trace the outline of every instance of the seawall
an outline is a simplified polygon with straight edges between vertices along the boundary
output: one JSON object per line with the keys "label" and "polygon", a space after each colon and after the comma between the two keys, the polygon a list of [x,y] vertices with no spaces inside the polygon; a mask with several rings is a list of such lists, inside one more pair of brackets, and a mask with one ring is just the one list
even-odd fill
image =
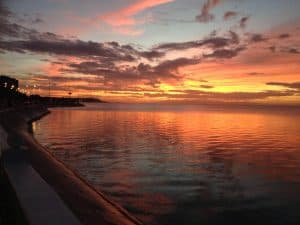
{"label": "seawall", "polygon": [[18,150],[24,150],[32,166],[57,193],[78,218],[82,224],[89,225],[103,224],[104,225],[132,225],[143,224],[131,215],[124,209],[101,192],[95,189],[75,172],[53,156],[48,150],[35,140],[30,132],[31,124],[34,121],[39,119],[49,113],[48,109],[43,107],[31,107],[26,109],[17,109],[7,112],[2,112],[0,118],[0,124],[2,125],[8,136],[7,141],[10,147],[9,151]]}
{"label": "seawall", "polygon": [[2,153],[8,149],[9,147],[7,143],[7,134],[5,130],[3,129],[1,125],[0,126],[0,159],[2,154]]}

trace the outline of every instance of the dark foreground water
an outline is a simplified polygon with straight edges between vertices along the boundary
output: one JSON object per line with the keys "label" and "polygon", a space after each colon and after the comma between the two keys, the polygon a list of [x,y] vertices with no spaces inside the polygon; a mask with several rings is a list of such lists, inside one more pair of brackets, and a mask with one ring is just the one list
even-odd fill
{"label": "dark foreground water", "polygon": [[103,191],[147,224],[175,225],[180,224],[196,225],[201,224],[261,224],[265,225],[278,224],[283,225],[300,224],[300,111],[288,109],[224,109],[215,107],[140,105],[100,104],[79,108],[52,109],[50,115],[33,124],[34,135],[41,143],[49,148],[53,154],[77,171],[93,185]]}

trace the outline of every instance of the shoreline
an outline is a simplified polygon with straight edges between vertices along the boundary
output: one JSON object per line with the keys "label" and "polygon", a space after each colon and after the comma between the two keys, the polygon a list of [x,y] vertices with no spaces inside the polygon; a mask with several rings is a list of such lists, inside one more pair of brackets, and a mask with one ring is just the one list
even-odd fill
{"label": "shoreline", "polygon": [[69,207],[82,223],[87,225],[106,224],[112,224],[119,225],[123,224],[128,225],[141,225],[142,223],[123,208],[100,191],[97,190],[85,180],[77,173],[71,169],[62,162],[56,158],[32,136],[31,127],[32,122],[39,120],[51,112],[46,107],[33,107],[35,108],[21,109],[16,109],[9,112],[2,112],[1,115],[0,123],[8,135],[7,141],[11,149],[24,150],[32,166],[40,175],[55,191],[65,203]]}

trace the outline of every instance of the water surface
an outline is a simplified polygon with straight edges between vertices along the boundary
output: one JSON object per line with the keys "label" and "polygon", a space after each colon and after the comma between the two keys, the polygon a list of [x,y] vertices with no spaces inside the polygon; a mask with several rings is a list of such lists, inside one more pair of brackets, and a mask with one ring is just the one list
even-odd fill
{"label": "water surface", "polygon": [[94,186],[114,199],[146,224],[174,225],[179,224],[278,224],[283,225],[300,223],[300,111],[289,109],[270,109],[228,108],[196,106],[129,105],[115,104],[92,104],[82,108],[61,108],[53,109],[51,114],[33,124],[34,135],[44,145],[48,147],[53,154],[74,169]]}

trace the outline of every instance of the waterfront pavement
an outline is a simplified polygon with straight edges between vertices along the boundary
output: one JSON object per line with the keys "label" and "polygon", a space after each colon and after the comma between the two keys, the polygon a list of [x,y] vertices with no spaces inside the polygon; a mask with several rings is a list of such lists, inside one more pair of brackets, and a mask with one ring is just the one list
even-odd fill
{"label": "waterfront pavement", "polygon": [[58,195],[40,176],[32,167],[27,158],[25,152],[19,149],[20,150],[13,150],[7,151],[3,157],[3,171],[4,171],[8,181],[14,192],[20,206],[29,224],[34,225],[62,225],[60,224],[69,225],[81,225],[79,221]]}
{"label": "waterfront pavement", "polygon": [[16,225],[21,224],[17,221],[17,217],[16,215],[18,214],[16,205],[13,203],[15,202],[10,192],[7,187],[9,186],[4,182],[4,180],[2,174],[0,176],[0,225]]}

